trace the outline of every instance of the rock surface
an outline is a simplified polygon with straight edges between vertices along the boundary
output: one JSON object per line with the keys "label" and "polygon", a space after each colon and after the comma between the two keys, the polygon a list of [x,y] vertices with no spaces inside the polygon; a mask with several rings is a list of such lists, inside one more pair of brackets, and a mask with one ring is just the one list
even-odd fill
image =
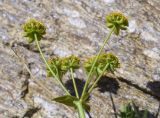
{"label": "rock surface", "polygon": [[[119,37],[113,36],[109,42],[109,47],[105,46],[105,51],[113,52],[118,56],[121,62],[121,68],[117,70],[116,77],[102,79],[97,89],[93,93],[90,100],[91,110],[90,115],[94,118],[114,118],[113,101],[118,113],[120,106],[132,100],[141,108],[143,109],[147,108],[151,114],[156,115],[158,111],[160,96],[160,25],[160,1],[156,0],[38,0],[0,0],[0,71],[0,118],[73,118],[77,116],[77,114],[74,110],[52,101],[51,98],[63,95],[63,92],[54,80],[46,78],[45,67],[34,44],[29,45],[24,37],[23,38],[21,25],[29,18],[35,18],[44,22],[47,27],[47,33],[41,43],[41,46],[47,58],[54,55],[57,55],[62,57],[73,54],[78,55],[83,60],[86,56],[90,56],[96,53],[109,31],[105,25],[105,15],[112,11],[120,11],[128,16],[130,25],[127,32],[123,31]],[[77,78],[83,79],[82,70],[78,70],[76,74]],[[26,67],[30,70],[34,77],[27,71]],[[48,89],[53,93],[46,92]],[[41,87],[42,83],[46,88]],[[160,118],[160,115],[156,117]]]}

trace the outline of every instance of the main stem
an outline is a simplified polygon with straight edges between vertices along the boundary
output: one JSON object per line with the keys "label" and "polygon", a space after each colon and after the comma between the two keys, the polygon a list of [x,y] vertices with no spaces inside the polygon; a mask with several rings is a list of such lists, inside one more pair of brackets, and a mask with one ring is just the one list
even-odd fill
{"label": "main stem", "polygon": [[90,77],[92,73],[94,67],[99,57],[99,56],[104,48],[104,47],[110,38],[112,34],[115,29],[114,27],[110,32],[106,39],[105,40],[98,53],[93,63],[90,71],[87,77],[86,83],[85,83],[84,87],[81,98],[82,100],[84,96],[87,88],[90,81]]}
{"label": "main stem", "polygon": [[76,106],[79,114],[79,118],[86,118],[85,115],[85,109],[84,111],[81,99],[80,101],[75,101],[74,103]]}
{"label": "main stem", "polygon": [[51,73],[59,83],[60,85],[66,93],[67,95],[71,95],[70,94],[63,84],[62,83],[57,77],[50,67],[44,56],[40,47],[39,42],[37,38],[37,36],[38,35],[34,34],[34,39],[35,37],[36,44],[41,56],[47,67]]}
{"label": "main stem", "polygon": [[79,96],[76,84],[73,74],[73,70],[74,69],[70,68],[70,71],[73,84],[76,95],[76,96],[79,100]]}

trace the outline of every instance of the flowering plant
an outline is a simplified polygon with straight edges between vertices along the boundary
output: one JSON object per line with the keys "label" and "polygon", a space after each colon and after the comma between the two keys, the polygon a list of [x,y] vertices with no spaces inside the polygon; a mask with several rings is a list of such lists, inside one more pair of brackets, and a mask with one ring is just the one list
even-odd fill
{"label": "flowering plant", "polygon": [[[90,58],[83,64],[87,75],[86,81],[81,95],[79,95],[77,86],[75,80],[74,75],[73,75],[75,70],[79,68],[80,68],[80,59],[77,57],[73,55],[66,57],[62,58],[56,57],[57,58],[52,58],[47,61],[42,52],[40,46],[40,40],[42,39],[46,32],[46,28],[43,23],[40,22],[34,19],[32,19],[25,23],[23,27],[25,37],[28,37],[28,42],[31,43],[35,42],[42,58],[46,65],[47,75],[50,77],[52,77],[57,80],[59,84],[65,92],[66,94],[63,96],[56,98],[52,99],[57,102],[65,104],[65,105],[73,107],[78,110],[80,118],[85,118],[85,111],[89,111],[90,110],[90,106],[88,104],[88,100],[89,96],[95,87],[98,82],[105,73],[114,73],[114,71],[118,68],[120,64],[118,59],[114,54],[110,53],[102,53],[104,47],[107,43],[113,33],[117,35],[119,35],[120,30],[126,30],[128,25],[128,21],[126,17],[121,13],[117,12],[113,12],[108,15],[107,14],[106,21],[107,27],[111,30],[100,49],[97,55]],[[70,72],[76,96],[72,96],[65,86],[64,85],[62,78],[66,73],[66,72]],[[95,75],[97,79],[93,80],[91,77]]]}

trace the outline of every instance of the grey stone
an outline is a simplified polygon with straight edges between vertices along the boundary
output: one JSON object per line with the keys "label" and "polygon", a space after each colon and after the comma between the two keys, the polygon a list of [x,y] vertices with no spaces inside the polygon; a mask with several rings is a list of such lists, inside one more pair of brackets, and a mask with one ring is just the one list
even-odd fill
{"label": "grey stone", "polygon": [[[157,113],[160,97],[160,93],[153,89],[160,83],[160,47],[160,21],[160,2],[157,0],[98,0],[100,1],[92,0],[44,0],[40,1],[32,0],[0,0],[0,78],[0,117],[4,118],[21,117],[19,118],[27,117],[28,113],[35,110],[36,111],[32,115],[33,118],[48,118],[52,117],[59,118],[72,118],[77,116],[77,112],[74,110],[52,101],[53,96],[47,94],[47,92],[36,82],[39,81],[51,91],[53,92],[54,98],[65,94],[54,79],[46,77],[46,70],[45,65],[42,61],[37,50],[34,43],[29,45],[23,36],[22,25],[25,21],[31,18],[35,18],[44,22],[47,28],[47,33],[41,43],[42,50],[47,58],[54,55],[62,57],[74,54],[78,56],[83,60],[87,57],[95,55],[103,42],[103,40],[109,32],[109,30],[105,24],[105,16],[112,11],[121,11],[128,17],[130,25],[129,26],[128,31],[123,31],[118,37],[113,35],[107,46],[105,47],[105,51],[114,53],[119,57],[121,64],[121,68],[117,70],[114,77],[112,77],[114,83],[118,83],[117,93],[112,93],[117,111],[125,103],[132,100],[136,102],[143,109],[147,108],[151,113],[155,114]],[[112,107],[111,96],[108,91],[102,91],[97,88],[93,93],[90,100],[91,110],[90,114],[94,118],[114,118],[114,111]],[[76,71],[75,77],[82,79],[84,79],[84,74],[81,69]],[[27,65],[36,79],[36,81],[27,73],[25,64]],[[104,78],[104,83],[108,88],[107,84],[108,80]],[[14,54],[13,50],[19,55],[20,59]],[[115,76],[122,79],[115,79]],[[37,108],[41,108],[38,111]]]}

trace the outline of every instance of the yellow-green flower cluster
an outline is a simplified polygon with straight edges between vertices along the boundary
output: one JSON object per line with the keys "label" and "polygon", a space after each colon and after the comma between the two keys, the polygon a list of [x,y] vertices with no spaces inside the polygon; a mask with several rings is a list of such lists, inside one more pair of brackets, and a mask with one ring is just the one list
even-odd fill
{"label": "yellow-green flower cluster", "polygon": [[[50,59],[49,58],[48,63],[53,72],[58,78],[62,78],[62,77],[66,72],[62,70],[61,65],[62,67],[62,59],[61,59],[57,57],[54,57]],[[47,73],[48,77],[49,77],[53,76],[50,70],[49,69],[48,67],[47,69]]]}
{"label": "yellow-green flower cluster", "polygon": [[79,68],[80,66],[80,59],[77,57],[73,55],[70,56],[65,58],[64,58],[62,62],[62,70],[69,70],[71,68],[74,70]]}
{"label": "yellow-green flower cluster", "polygon": [[115,28],[114,29],[114,33],[117,35],[119,35],[120,30],[126,30],[129,25],[128,20],[122,13],[118,12],[114,12],[110,13],[109,15],[107,15],[106,19],[107,27],[111,29]]}
{"label": "yellow-green flower cluster", "polygon": [[[106,65],[108,65],[105,71],[106,72],[114,72],[116,68],[118,68],[120,64],[119,65],[119,61],[118,58],[114,55],[110,53],[106,54],[105,52],[104,54],[100,54],[96,63],[93,70],[93,74],[98,75],[99,75],[103,72],[103,68],[104,69]],[[95,55],[94,57],[93,57],[89,59],[84,63],[84,67],[87,73],[89,73],[96,57]]]}
{"label": "yellow-green flower cluster", "polygon": [[107,72],[108,71],[113,73],[116,69],[117,68],[121,67],[120,66],[119,60],[116,56],[111,53],[108,53],[107,56],[106,64],[107,62],[108,64]]}
{"label": "yellow-green flower cluster", "polygon": [[[73,55],[70,55],[72,56],[61,58],[55,57],[49,60],[48,63],[50,67],[56,76],[60,78],[61,79],[64,74],[71,68],[74,70],[79,68],[80,66],[80,59],[77,57]],[[52,75],[52,74],[48,68],[47,69],[47,74],[50,78]]]}
{"label": "yellow-green flower cluster", "polygon": [[35,38],[34,35],[36,34],[37,35],[37,39],[40,40],[41,40],[41,39],[46,32],[46,28],[43,23],[40,22],[34,19],[30,19],[30,20],[26,22],[23,26],[24,34],[25,37],[28,37],[28,42],[30,43],[34,42]]}

